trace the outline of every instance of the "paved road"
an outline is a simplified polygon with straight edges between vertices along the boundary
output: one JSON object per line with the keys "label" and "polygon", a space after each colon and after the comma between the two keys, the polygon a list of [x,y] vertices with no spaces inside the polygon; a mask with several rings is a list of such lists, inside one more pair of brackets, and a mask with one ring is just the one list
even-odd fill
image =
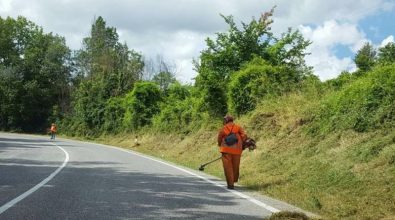
{"label": "paved road", "polygon": [[169,164],[160,160],[117,148],[101,145],[67,140],[63,139],[52,142],[46,137],[0,133],[0,219],[119,219],[261,219],[281,209],[294,209],[283,203],[266,198],[253,196],[249,193],[238,190],[232,191],[226,189],[223,182],[198,171],[194,171]]}

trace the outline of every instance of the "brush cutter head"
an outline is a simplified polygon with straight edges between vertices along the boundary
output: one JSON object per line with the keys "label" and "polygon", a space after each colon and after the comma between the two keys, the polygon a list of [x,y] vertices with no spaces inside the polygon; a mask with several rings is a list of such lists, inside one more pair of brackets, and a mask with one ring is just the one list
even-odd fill
{"label": "brush cutter head", "polygon": [[247,138],[243,143],[242,145],[243,149],[243,150],[248,148],[250,150],[248,151],[252,151],[255,150],[257,146],[256,147],[256,142],[255,140],[251,138]]}

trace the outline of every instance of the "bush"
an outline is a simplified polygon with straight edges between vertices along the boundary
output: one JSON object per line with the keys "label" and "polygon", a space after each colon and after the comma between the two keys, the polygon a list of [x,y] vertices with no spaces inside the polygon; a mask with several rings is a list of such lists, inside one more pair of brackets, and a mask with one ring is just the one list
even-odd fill
{"label": "bush", "polygon": [[[106,104],[106,97],[103,90],[102,82],[96,82],[91,80],[82,82],[78,88],[74,93],[73,98],[73,103],[72,103],[74,107],[73,112],[73,116],[68,118],[72,120],[71,124],[80,126],[85,129],[77,129],[83,132],[81,133],[76,133],[76,135],[82,135],[87,136],[94,135],[98,135],[101,131],[104,121],[104,111]],[[73,128],[73,134],[75,131]]]}
{"label": "bush", "polygon": [[139,82],[134,84],[134,88],[131,92],[127,94],[124,100],[125,113],[123,119],[123,126],[127,129],[137,129],[146,125],[151,124],[151,118],[160,111],[159,104],[160,99],[161,101],[161,92],[158,85],[152,82]]}
{"label": "bush", "polygon": [[196,86],[200,91],[200,95],[204,101],[203,106],[205,111],[208,111],[212,117],[223,117],[223,115],[227,113],[228,109],[227,103],[226,98],[227,100],[226,92],[226,88],[228,80],[225,80],[223,75],[211,70],[205,69],[204,68],[199,70],[199,74],[196,78]]}
{"label": "bush", "polygon": [[312,132],[318,132],[322,133],[336,129],[352,129],[359,132],[367,131],[371,129],[388,126],[389,127],[394,126],[395,106],[395,65],[388,65],[390,66],[377,67],[357,80],[346,86],[341,90],[334,93],[322,101],[320,107],[313,118],[314,124],[310,130]]}
{"label": "bush", "polygon": [[202,124],[208,117],[208,113],[204,113],[201,108],[202,104],[202,98],[199,98],[196,93],[191,92],[192,88],[187,86],[183,86],[179,84],[173,84],[167,92],[167,96],[161,105],[161,109],[160,113],[154,116],[153,121],[153,127],[157,130],[167,132],[175,132],[188,133],[192,130],[196,128],[200,128]]}
{"label": "bush", "polygon": [[103,129],[105,132],[112,133],[116,133],[120,131],[122,127],[122,120],[125,113],[125,109],[123,105],[123,98],[113,97],[108,100],[107,101],[104,112],[104,120]]}
{"label": "bush", "polygon": [[337,78],[329,80],[325,82],[324,81],[324,86],[328,88],[329,89],[337,91],[342,89],[345,86],[352,82],[356,77],[356,76],[348,72],[345,71],[341,73]]}
{"label": "bush", "polygon": [[232,112],[233,110],[237,115],[244,114],[254,109],[259,102],[264,98],[270,96],[276,96],[290,90],[299,80],[296,76],[297,74],[284,67],[274,67],[270,65],[264,60],[261,58],[256,57],[239,71],[234,73],[232,76],[229,88],[228,98]]}

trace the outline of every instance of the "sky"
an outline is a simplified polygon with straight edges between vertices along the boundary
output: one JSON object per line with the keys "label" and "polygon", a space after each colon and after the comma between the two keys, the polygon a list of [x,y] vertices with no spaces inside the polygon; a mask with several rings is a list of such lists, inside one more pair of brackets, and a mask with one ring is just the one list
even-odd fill
{"label": "sky", "polygon": [[306,57],[306,63],[314,68],[314,72],[322,81],[334,78],[343,71],[354,71],[356,67],[353,61],[356,52],[367,42],[372,43],[377,48],[389,42],[395,42],[395,0],[345,0],[339,1],[317,0],[180,0],[58,0],[0,0],[0,16],[4,18],[8,16],[15,18],[20,14],[43,28],[45,32],[52,32],[65,37],[67,45],[72,49],[76,50],[81,48],[83,38],[89,36],[90,28],[95,17],[102,16],[110,27],[115,27],[120,37],[121,43],[126,42],[129,47],[143,54],[147,59],[161,56],[166,61],[176,66],[176,78],[185,83],[190,83],[197,74],[193,69],[192,60],[198,58],[200,53],[206,46],[205,41],[206,37],[215,38],[216,33],[227,31],[227,26],[219,14],[233,15],[236,21],[248,23],[253,17],[259,18],[261,14],[276,6],[273,18],[272,31],[278,37],[290,27],[301,32],[305,38],[313,42],[307,49],[311,54]]}

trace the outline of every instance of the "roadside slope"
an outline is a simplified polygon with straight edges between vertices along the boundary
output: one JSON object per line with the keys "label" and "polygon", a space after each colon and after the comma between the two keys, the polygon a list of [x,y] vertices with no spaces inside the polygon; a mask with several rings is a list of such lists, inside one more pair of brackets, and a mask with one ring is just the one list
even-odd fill
{"label": "roadside slope", "polygon": [[[242,159],[240,184],[266,195],[271,196],[332,219],[350,219],[394,217],[395,209],[395,134],[394,129],[378,129],[361,133],[351,129],[330,132],[320,135],[312,135],[307,132],[313,125],[306,118],[306,110],[311,109],[319,101],[298,94],[294,94],[280,98],[275,102],[264,103],[258,110],[247,116],[243,117],[237,122],[245,126],[249,135],[257,139],[258,149],[253,152],[245,151]],[[115,136],[103,136],[97,140],[101,142],[124,147],[142,152],[162,158],[196,169],[203,163],[219,156],[218,150],[215,144],[217,128],[222,125],[213,124],[190,135],[152,133],[152,131],[137,135],[140,145],[134,144],[135,134],[123,134]],[[218,162],[207,166],[206,172],[223,178],[222,163]]]}

